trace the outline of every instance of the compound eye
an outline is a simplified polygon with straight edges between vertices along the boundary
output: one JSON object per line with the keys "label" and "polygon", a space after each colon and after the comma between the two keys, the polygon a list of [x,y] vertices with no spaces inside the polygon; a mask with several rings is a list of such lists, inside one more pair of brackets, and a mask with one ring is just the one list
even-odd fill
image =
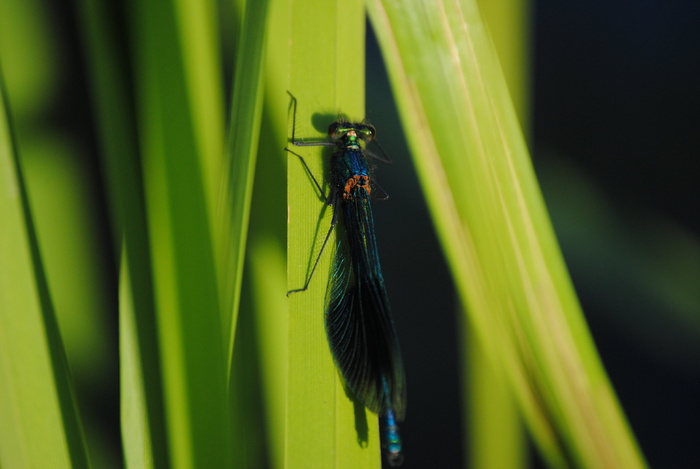
{"label": "compound eye", "polygon": [[376,129],[371,125],[366,125],[361,129],[362,137],[363,139],[368,142],[373,140],[375,138],[376,134]]}
{"label": "compound eye", "polygon": [[336,121],[329,126],[328,133],[331,139],[337,139],[341,137],[349,131],[345,122]]}

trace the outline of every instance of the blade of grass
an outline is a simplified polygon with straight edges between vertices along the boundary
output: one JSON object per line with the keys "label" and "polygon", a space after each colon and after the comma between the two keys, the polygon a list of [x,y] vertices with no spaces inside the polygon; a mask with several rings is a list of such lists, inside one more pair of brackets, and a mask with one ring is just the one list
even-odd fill
{"label": "blade of grass", "polygon": [[[282,149],[286,144],[288,103],[286,96],[289,61],[289,48],[279,46],[288,42],[289,5],[287,0],[274,0],[270,3],[266,27],[266,36],[264,74],[265,94],[258,153],[261,159],[256,170],[247,250],[245,299],[248,307],[242,311],[240,321],[245,321],[243,315],[248,314],[254,330],[251,342],[256,346],[258,369],[236,385],[239,390],[244,386],[256,387],[253,391],[258,400],[255,404],[263,406],[262,418],[257,418],[254,423],[261,426],[259,433],[248,423],[235,443],[246,448],[256,447],[246,441],[260,434],[266,435],[268,465],[273,468],[284,468],[285,444],[285,425],[288,335],[287,312],[288,301],[285,295],[287,290],[286,239],[286,172],[288,156]],[[250,461],[241,467],[261,467],[261,463]],[[251,383],[251,375],[260,377],[260,383]],[[245,336],[237,331],[238,337]],[[238,426],[234,420],[234,430]]]}
{"label": "blade of grass", "polygon": [[[464,399],[466,415],[464,422],[464,432],[468,439],[465,460],[470,461],[469,467],[478,468],[506,467],[513,469],[527,466],[527,443],[521,416],[514,396],[501,369],[493,368],[483,349],[478,336],[464,323],[463,332],[467,346],[463,348],[464,364],[463,373],[467,374]],[[480,10],[491,34],[501,67],[508,86],[508,90],[521,125],[525,130],[529,127],[527,106],[528,84],[527,63],[529,44],[527,29],[528,22],[526,2],[522,0],[483,0],[478,2]]]}
{"label": "blade of grass", "polygon": [[[308,291],[295,294],[289,298],[289,336],[285,466],[292,468],[325,467],[379,467],[380,460],[376,417],[362,409],[355,415],[353,403],[346,396],[330,355],[323,325],[324,299],[332,252],[330,247],[323,256]],[[354,119],[362,119],[364,108],[364,49],[365,27],[364,6],[358,2],[330,3],[322,1],[295,1],[290,4],[289,33],[290,55],[289,90],[297,98],[296,137],[307,139],[324,139],[327,126],[336,118],[339,111]],[[324,205],[297,157],[290,155],[288,162],[288,290],[303,286],[330,222],[331,209]],[[329,153],[317,147],[294,149],[302,155],[317,179],[326,183]]]}
{"label": "blade of grass", "polygon": [[[492,362],[485,356],[485,346],[479,342],[479,335],[469,333],[463,352],[464,356],[465,392],[464,402],[468,405],[464,426],[468,441],[465,460],[470,462],[465,466],[476,469],[489,468],[510,468],[514,469],[528,467],[527,447],[524,428],[516,400],[502,368],[492,366]],[[466,325],[462,329],[470,331]]]}
{"label": "blade of grass", "polygon": [[214,1],[174,0],[173,4],[175,11],[181,51],[184,64],[182,71],[187,85],[188,104],[192,117],[193,134],[198,151],[205,191],[205,199],[210,220],[210,230],[215,233],[218,228],[216,220],[220,203],[221,175],[226,168],[222,159],[224,144],[225,125],[224,116],[224,95],[221,80],[222,75],[216,16],[218,12]]}
{"label": "blade of grass", "polygon": [[[160,454],[154,451],[151,436],[153,431],[152,424],[149,417],[152,413],[148,406],[144,379],[148,374],[145,367],[146,361],[142,360],[143,353],[140,349],[141,345],[138,340],[137,318],[134,302],[137,298],[131,290],[133,283],[129,277],[130,270],[127,264],[129,257],[125,251],[121,257],[121,262],[119,287],[120,321],[119,327],[120,335],[120,373],[121,421],[125,463],[125,467],[130,468],[138,467],[145,469],[165,466],[159,462],[154,465],[154,455]],[[161,453],[161,457],[167,456]]]}
{"label": "blade of grass", "polygon": [[503,367],[544,456],[555,468],[571,465],[594,468],[644,467],[644,462],[623,415],[591,339],[562,260],[544,206],[500,68],[474,1],[413,2],[410,9],[397,2],[374,0],[369,3],[370,14],[385,60],[425,193],[455,281],[476,333],[486,346],[493,366]]}
{"label": "blade of grass", "polygon": [[[244,5],[236,4],[237,21],[240,25],[234,54],[235,60],[228,140],[226,150],[226,166],[223,174],[222,191],[218,216],[217,258],[220,262],[220,276],[225,330],[229,331],[228,342],[229,390],[231,402],[234,462],[237,467],[259,467],[263,465],[264,440],[263,419],[259,414],[261,402],[259,384],[256,378],[259,372],[258,361],[256,355],[258,342],[252,330],[254,319],[249,307],[241,324],[242,330],[238,330],[244,263],[249,231],[250,215],[262,114],[264,81],[263,70],[268,2],[264,0]],[[263,295],[270,296],[270,291],[264,291]]]}
{"label": "blade of grass", "polygon": [[271,468],[283,468],[285,452],[285,419],[287,359],[288,327],[286,315],[287,300],[284,294],[286,286],[286,257],[282,240],[271,238],[269,233],[261,236],[261,230],[256,230],[250,232],[256,237],[251,239],[250,258],[255,259],[250,268],[252,300],[257,337],[259,370],[262,392],[262,403],[264,407],[264,424],[266,432],[269,464]]}
{"label": "blade of grass", "polygon": [[530,27],[532,20],[530,13],[533,3],[525,0],[477,0],[481,15],[487,25],[508,89],[511,100],[526,139],[529,135],[530,101],[530,84],[529,61],[532,56],[530,48]]}
{"label": "blade of grass", "polygon": [[[123,247],[114,256],[121,255],[122,272],[120,278],[120,335],[122,358],[120,363],[122,398],[122,434],[125,457],[128,467],[140,460],[140,467],[164,467],[168,458],[162,394],[161,372],[153,293],[149,243],[146,225],[145,203],[136,134],[135,111],[132,106],[132,93],[124,63],[119,61],[117,32],[111,19],[116,13],[110,10],[108,3],[81,1],[78,5],[92,91],[104,170],[113,221],[113,239],[122,240]],[[143,422],[143,427],[136,429],[131,426],[137,422]],[[144,402],[135,408],[133,402]]]}
{"label": "blade of grass", "polygon": [[[212,41],[196,42],[196,49],[186,44],[197,33],[210,38],[212,23],[207,2],[192,2],[186,6],[178,2],[136,2],[132,3],[134,37],[132,42],[136,55],[137,93],[145,191],[155,292],[156,313],[163,373],[165,410],[171,465],[175,467],[231,467],[230,426],[227,387],[228,375],[211,227],[212,196],[212,166],[222,168],[214,160],[222,154],[220,145],[207,143],[213,134],[202,130],[212,126],[222,126],[222,118],[212,103],[196,103],[200,99],[210,102],[218,95],[200,88],[218,88],[218,74],[211,65],[205,66],[208,76],[204,78],[190,68],[203,66],[195,57],[214,58]],[[195,3],[203,9],[194,14]]]}
{"label": "blade of grass", "polygon": [[221,269],[223,282],[221,289],[224,298],[225,324],[229,324],[228,353],[230,366],[233,352],[236,324],[240,300],[243,268],[246,247],[261,120],[264,80],[262,68],[263,64],[265,40],[265,30],[268,4],[267,0],[252,2],[245,11],[236,54],[237,60],[233,85],[229,132],[227,148],[227,167],[224,173],[223,191],[224,197],[220,204],[217,220],[221,220],[221,225],[217,227],[221,242],[217,248],[217,259],[223,259],[224,265]]}
{"label": "blade of grass", "polygon": [[4,467],[56,467],[77,468],[88,467],[86,448],[78,416],[63,348],[44,275],[24,184],[11,130],[4,84],[0,70],[0,172],[3,176],[0,180],[0,248],[0,378],[0,416],[0,464]]}

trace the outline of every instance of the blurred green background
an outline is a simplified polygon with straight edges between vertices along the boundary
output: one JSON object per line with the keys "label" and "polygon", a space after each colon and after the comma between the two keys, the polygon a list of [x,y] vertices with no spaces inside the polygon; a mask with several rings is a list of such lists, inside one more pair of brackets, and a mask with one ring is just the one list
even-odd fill
{"label": "blurred green background", "polygon": [[[651,467],[700,468],[700,454],[694,449],[700,438],[700,285],[700,192],[697,188],[700,148],[700,9],[695,2],[638,1],[633,5],[599,1],[569,2],[539,0],[529,9],[529,97],[524,118],[535,166],[570,271],[606,368]],[[0,50],[32,206],[35,211],[40,243],[57,256],[45,260],[81,408],[94,467],[120,467],[117,325],[117,269],[87,79],[75,6],[68,2],[4,0],[0,15]],[[378,128],[380,142],[395,164],[378,168],[377,179],[391,198],[376,204],[375,213],[384,270],[407,367],[410,420],[402,428],[407,453],[405,468],[461,467],[468,450],[461,420],[461,386],[458,369],[461,351],[468,348],[456,334],[458,317],[453,290],[409,159],[377,45],[368,26],[367,79],[367,119]],[[115,27],[125,30],[123,5],[115,3]],[[258,178],[265,170],[265,159],[259,161]],[[1,15],[10,8],[27,14]],[[532,467],[542,465],[533,451]]]}

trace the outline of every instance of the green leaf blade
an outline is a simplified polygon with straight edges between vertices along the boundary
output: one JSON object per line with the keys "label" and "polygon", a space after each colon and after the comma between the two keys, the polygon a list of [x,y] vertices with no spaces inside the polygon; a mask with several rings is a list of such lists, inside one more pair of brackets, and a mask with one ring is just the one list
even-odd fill
{"label": "green leaf blade", "polygon": [[503,367],[528,422],[545,456],[553,466],[562,467],[571,459],[584,468],[644,467],[644,462],[615,397],[593,345],[556,242],[505,82],[475,1],[448,2],[418,2],[404,9],[395,1],[370,1],[370,14],[384,54],[418,172],[455,281],[476,333],[486,346],[493,367]]}
{"label": "green leaf blade", "polygon": [[4,84],[0,75],[0,175],[0,233],[0,309],[0,392],[0,463],[3,467],[56,468],[89,467],[84,440],[78,416],[63,347],[50,299],[40,258],[25,189],[11,131]]}
{"label": "green leaf blade", "polygon": [[[307,291],[294,294],[289,298],[289,337],[285,466],[292,468],[322,467],[357,468],[380,467],[380,452],[376,416],[362,408],[355,412],[353,403],[346,394],[330,354],[323,323],[324,301],[334,243],[334,235],[329,242]],[[365,25],[364,6],[360,3],[331,4],[317,0],[313,2],[293,2],[290,11],[290,80],[288,90],[297,98],[296,139],[320,140],[327,138],[326,128],[341,113],[351,119],[360,120],[364,118],[364,37]],[[288,290],[297,289],[303,286],[330,225],[332,208],[324,204],[298,157],[289,154],[288,167]],[[330,151],[319,147],[293,147],[288,148],[303,156],[310,169],[322,186],[327,187]]]}
{"label": "green leaf blade", "polygon": [[224,196],[218,213],[217,240],[222,242],[216,246],[218,259],[223,259],[220,263],[220,280],[224,306],[225,324],[229,322],[229,363],[232,359],[240,299],[251,207],[262,115],[264,85],[263,66],[265,54],[265,43],[268,0],[249,5],[244,18],[236,56],[238,61],[234,77],[226,165],[223,175]]}
{"label": "green leaf blade", "polygon": [[[199,63],[191,58],[193,53],[183,45],[188,29],[186,11],[178,2],[135,2],[133,8],[137,57],[137,94],[146,205],[154,283],[156,312],[162,368],[166,428],[170,453],[170,464],[174,467],[227,467],[231,466],[230,439],[230,417],[227,387],[228,375],[213,241],[211,211],[214,206],[210,162],[223,154],[220,146],[217,155],[210,154],[213,150],[202,142],[208,138],[200,132],[209,125],[222,126],[221,115],[204,115],[193,102],[194,98],[211,99],[213,95],[199,95],[195,88],[202,85],[190,69]],[[208,83],[216,88],[218,76],[210,76]],[[202,50],[202,57],[213,57],[212,51]]]}

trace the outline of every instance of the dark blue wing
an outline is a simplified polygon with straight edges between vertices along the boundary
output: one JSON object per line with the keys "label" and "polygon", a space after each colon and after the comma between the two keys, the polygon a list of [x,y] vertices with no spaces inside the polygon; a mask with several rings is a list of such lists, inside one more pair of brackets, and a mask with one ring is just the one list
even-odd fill
{"label": "dark blue wing", "polygon": [[364,188],[358,187],[349,200],[340,201],[336,209],[343,211],[344,230],[338,230],[340,236],[327,296],[327,306],[325,319],[327,335],[334,360],[348,388],[360,402],[375,413],[382,414],[391,408],[400,422],[404,418],[406,395],[404,370],[395,329],[391,316],[377,251],[374,227],[369,197]]}

